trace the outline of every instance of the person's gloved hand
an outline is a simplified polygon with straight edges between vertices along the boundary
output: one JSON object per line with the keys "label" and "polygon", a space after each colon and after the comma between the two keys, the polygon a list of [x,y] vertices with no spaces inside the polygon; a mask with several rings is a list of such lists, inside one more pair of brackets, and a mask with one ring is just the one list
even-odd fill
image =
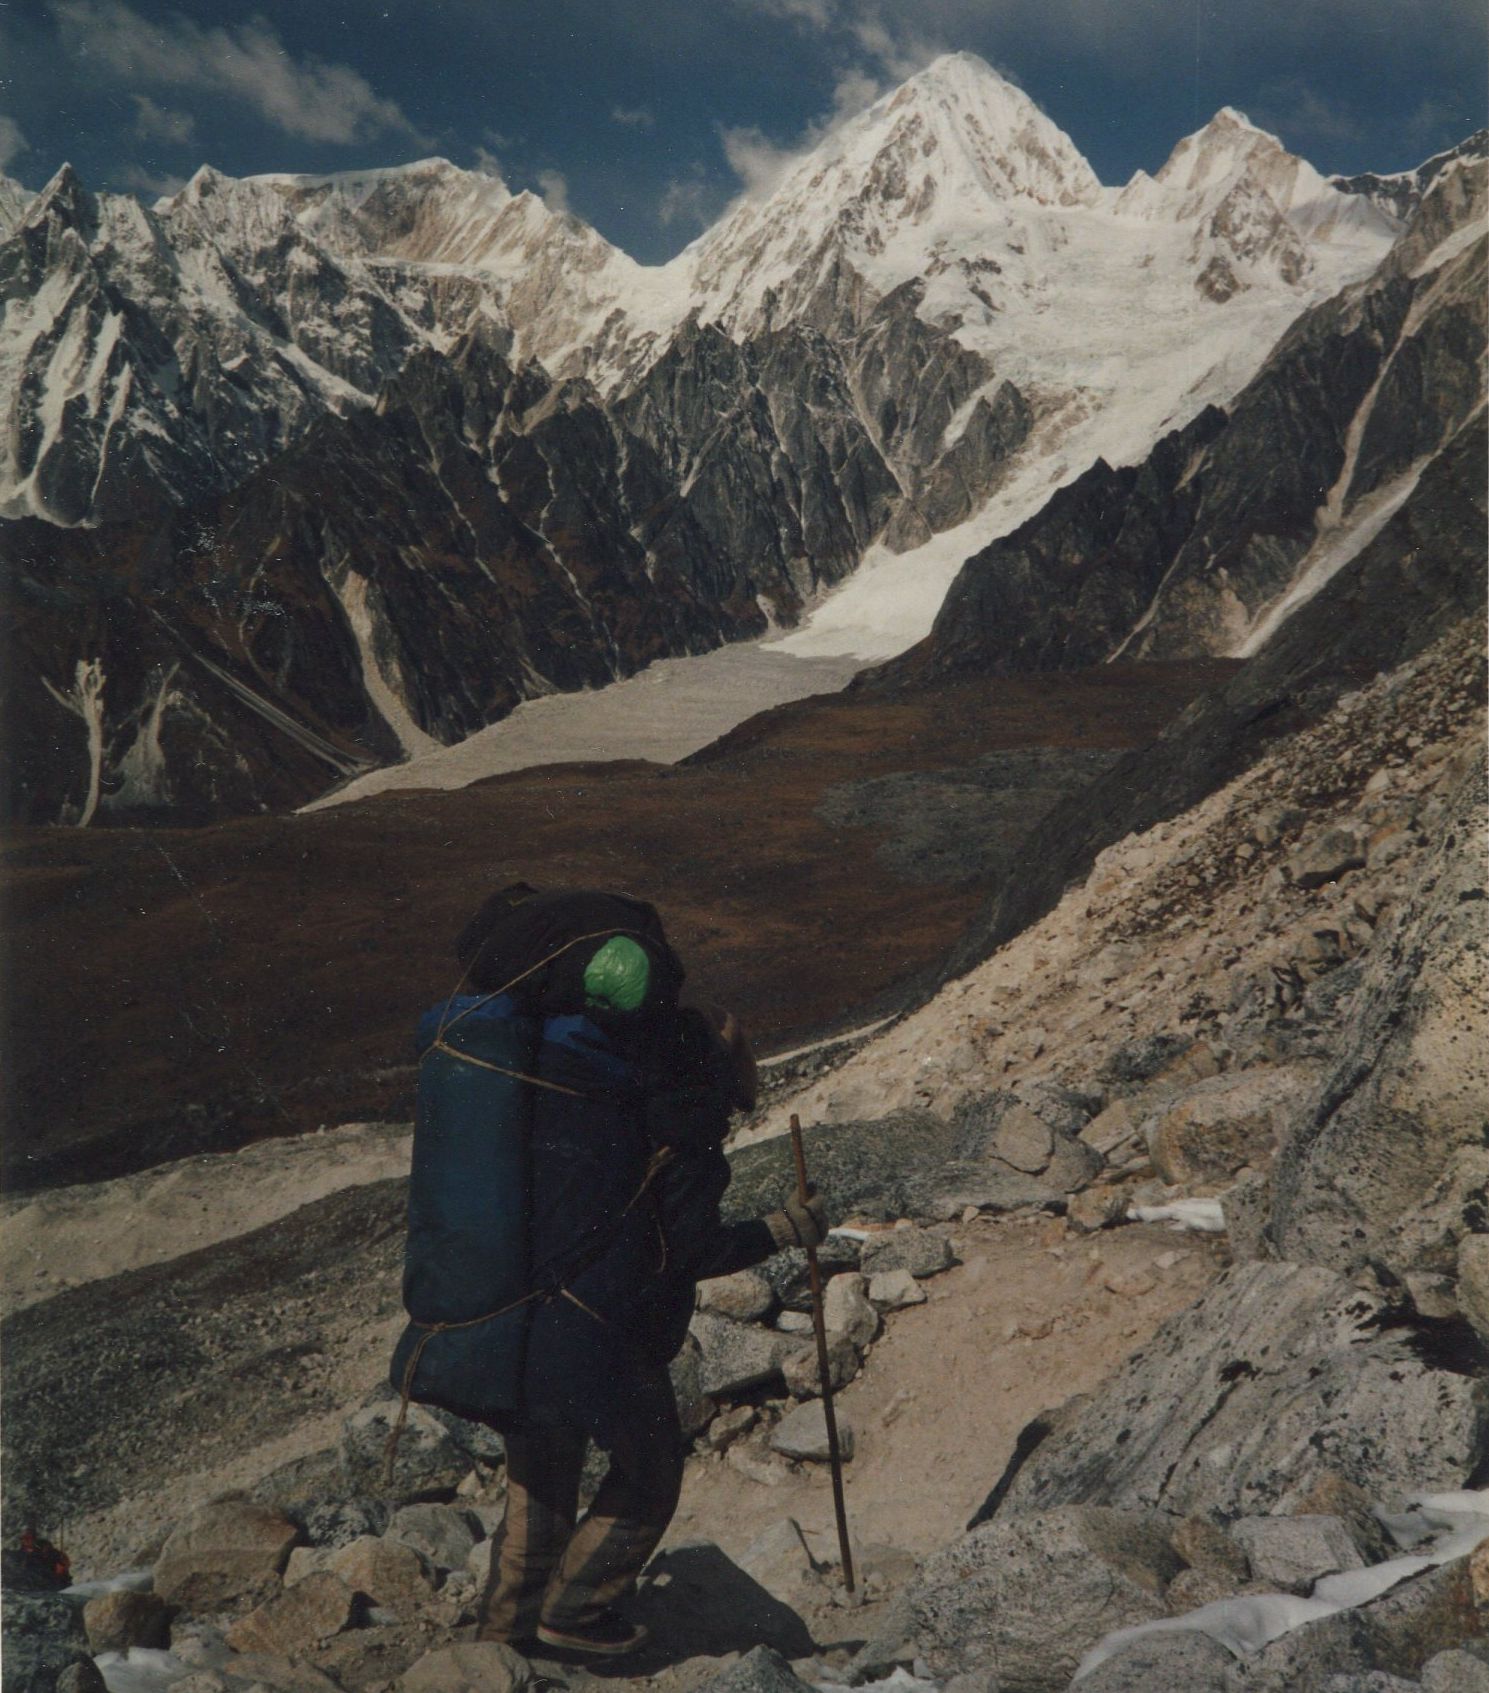
{"label": "person's gloved hand", "polygon": [[769,1214],[764,1218],[779,1251],[792,1247],[816,1248],[826,1239],[829,1227],[824,1200],[814,1187],[809,1189],[805,1203],[793,1193],[786,1201],[782,1209]]}

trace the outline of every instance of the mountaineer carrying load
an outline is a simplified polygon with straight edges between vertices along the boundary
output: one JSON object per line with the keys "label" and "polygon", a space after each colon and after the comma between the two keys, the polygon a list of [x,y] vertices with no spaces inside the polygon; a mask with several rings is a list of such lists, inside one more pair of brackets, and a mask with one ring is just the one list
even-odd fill
{"label": "mountaineer carrying load", "polygon": [[[817,1246],[828,1231],[822,1198],[810,1193],[757,1220],[725,1225],[718,1208],[731,1173],[722,1149],[729,1113],[755,1104],[755,1060],[736,1020],[679,1005],[684,972],[651,905],[616,894],[536,890],[518,883],[487,900],[456,941],[464,976],[453,997],[424,1016],[418,1036],[421,1063],[403,1298],[411,1319],[395,1350],[391,1378],[405,1399],[435,1405],[498,1430],[507,1449],[507,1506],[478,1620],[478,1638],[611,1657],[637,1649],[647,1632],[615,1610],[671,1521],[681,1486],[684,1444],[667,1367],[686,1337],[698,1280],[744,1269],[789,1246]],[[583,1523],[576,1528],[580,1471],[588,1438],[610,1454],[610,1467]]]}

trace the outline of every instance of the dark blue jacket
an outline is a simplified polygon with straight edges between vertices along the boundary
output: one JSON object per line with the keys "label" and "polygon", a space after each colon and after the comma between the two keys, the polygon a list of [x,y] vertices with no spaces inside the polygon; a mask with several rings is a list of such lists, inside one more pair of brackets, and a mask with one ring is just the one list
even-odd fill
{"label": "dark blue jacket", "polygon": [[[723,1151],[729,1096],[728,1057],[701,1017],[670,1010],[639,1052],[586,1016],[530,1017],[509,1000],[458,1000],[427,1015],[419,1032],[423,1058],[411,1187],[404,1292],[411,1320],[395,1352],[391,1379],[400,1390],[417,1349],[411,1397],[478,1419],[514,1413],[573,1422],[605,1444],[684,1340],[699,1280],[757,1263],[775,1249],[763,1222],[725,1225],[718,1209],[731,1172]],[[444,1043],[484,1062],[474,1065],[430,1046],[443,1019]]]}

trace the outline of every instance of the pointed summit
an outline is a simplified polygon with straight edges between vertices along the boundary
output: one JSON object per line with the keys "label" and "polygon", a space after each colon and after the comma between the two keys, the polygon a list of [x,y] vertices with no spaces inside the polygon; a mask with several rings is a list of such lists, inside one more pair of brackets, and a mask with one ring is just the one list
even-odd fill
{"label": "pointed summit", "polygon": [[1069,138],[1019,89],[972,53],[944,55],[851,118],[832,127],[812,148],[791,162],[764,200],[744,199],[673,264],[689,271],[689,288],[705,302],[705,315],[740,323],[758,314],[769,289],[789,310],[793,294],[801,302],[836,265],[845,264],[883,294],[923,271],[928,254],[961,252],[976,231],[1000,227],[1034,209],[1095,204],[1103,193],[1097,177]]}

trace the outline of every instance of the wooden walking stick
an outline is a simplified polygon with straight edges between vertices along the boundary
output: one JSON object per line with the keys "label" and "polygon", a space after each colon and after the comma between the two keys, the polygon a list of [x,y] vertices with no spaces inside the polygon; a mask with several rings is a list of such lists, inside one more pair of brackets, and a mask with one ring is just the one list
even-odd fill
{"label": "wooden walking stick", "polygon": [[[854,1570],[848,1534],[838,1434],[833,1403],[830,1364],[826,1334],[821,1277],[815,1246],[806,1246],[806,1250],[821,1389],[825,1416],[839,1547],[846,1591],[851,1596],[855,1591]],[[802,1133],[798,1115],[791,1114],[790,1131],[796,1169],[798,1197],[804,1206],[809,1195]]]}

